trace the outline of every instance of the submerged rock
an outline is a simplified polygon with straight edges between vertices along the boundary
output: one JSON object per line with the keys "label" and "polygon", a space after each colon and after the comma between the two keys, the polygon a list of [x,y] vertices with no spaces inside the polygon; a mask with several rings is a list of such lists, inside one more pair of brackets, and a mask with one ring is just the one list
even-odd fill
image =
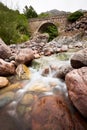
{"label": "submerged rock", "polygon": [[7,92],[1,95],[0,96],[0,107],[2,107],[11,102],[12,100],[13,102],[14,97],[14,93],[12,92]]}
{"label": "submerged rock", "polygon": [[37,82],[33,83],[33,85],[31,87],[30,86],[28,90],[30,91],[37,92],[45,92],[50,90],[50,88],[46,86],[46,84],[38,82]]}
{"label": "submerged rock", "polygon": [[68,90],[69,96],[74,105],[79,111],[83,116],[87,118],[87,67],[84,67],[80,69],[76,69],[72,71],[67,74],[65,80],[66,80],[66,84],[68,88]]}
{"label": "submerged rock", "polygon": [[26,93],[23,97],[21,101],[21,104],[24,105],[28,105],[32,103],[34,99],[33,95],[28,93]]}
{"label": "submerged rock", "polygon": [[37,100],[34,105],[33,107],[32,114],[32,130],[72,130],[74,129],[71,117],[68,109],[66,105],[62,99],[61,97],[57,96],[45,96],[47,97],[43,97]]}

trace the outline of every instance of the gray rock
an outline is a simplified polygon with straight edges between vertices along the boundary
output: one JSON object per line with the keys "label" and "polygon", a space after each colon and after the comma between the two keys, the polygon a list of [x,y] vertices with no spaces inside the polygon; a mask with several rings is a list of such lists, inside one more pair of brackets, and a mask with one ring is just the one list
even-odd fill
{"label": "gray rock", "polygon": [[77,52],[72,56],[70,62],[71,60],[71,64],[73,68],[80,68],[84,66],[87,66],[87,48],[84,49]]}

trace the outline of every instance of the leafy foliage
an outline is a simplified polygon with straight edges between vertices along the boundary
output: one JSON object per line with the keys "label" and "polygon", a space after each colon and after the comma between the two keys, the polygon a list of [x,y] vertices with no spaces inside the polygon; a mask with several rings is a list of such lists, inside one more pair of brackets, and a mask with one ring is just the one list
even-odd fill
{"label": "leafy foliage", "polygon": [[27,7],[29,6],[25,6],[24,13],[27,18],[34,18],[38,17],[38,15],[32,6]]}
{"label": "leafy foliage", "polygon": [[83,13],[79,11],[75,11],[77,12],[71,13],[68,17],[68,21],[70,22],[74,22],[82,16],[83,16]]}
{"label": "leafy foliage", "polygon": [[25,41],[28,40],[30,35],[28,29],[28,22],[25,16],[24,15],[19,13],[19,11],[14,11],[10,9],[9,9],[1,3],[0,4],[0,37],[6,42],[4,43],[11,44],[16,43],[20,43]]}
{"label": "leafy foliage", "polygon": [[50,16],[50,15],[46,13],[42,13],[38,15],[38,18],[45,18]]}
{"label": "leafy foliage", "polygon": [[57,26],[51,25],[48,26],[48,27],[44,29],[43,33],[48,33],[49,35],[49,41],[53,40],[54,38],[58,36],[58,31],[56,27]]}

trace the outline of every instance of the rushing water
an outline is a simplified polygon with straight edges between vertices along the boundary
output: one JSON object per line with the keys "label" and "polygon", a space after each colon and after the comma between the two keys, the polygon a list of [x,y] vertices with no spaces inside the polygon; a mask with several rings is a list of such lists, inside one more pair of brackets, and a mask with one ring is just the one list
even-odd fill
{"label": "rushing water", "polygon": [[[0,130],[20,130],[18,129],[25,130],[29,130],[29,124],[31,121],[30,117],[32,108],[32,105],[37,98],[42,96],[51,95],[56,95],[61,94],[67,101],[68,99],[68,95],[66,85],[64,81],[55,77],[54,76],[56,72],[57,68],[64,64],[68,64],[69,62],[69,58],[71,54],[65,54],[64,52],[64,54],[49,56],[51,57],[43,57],[34,61],[33,60],[32,67],[29,67],[29,68],[31,72],[31,76],[30,80],[25,81],[25,80],[21,82],[22,86],[22,87],[15,90],[10,90],[1,94],[0,97],[0,114],[1,112],[0,121]],[[46,75],[43,75],[43,72],[46,67],[48,71],[47,71]],[[27,125],[27,121],[28,119],[28,123]],[[53,67],[54,69],[51,68]]]}

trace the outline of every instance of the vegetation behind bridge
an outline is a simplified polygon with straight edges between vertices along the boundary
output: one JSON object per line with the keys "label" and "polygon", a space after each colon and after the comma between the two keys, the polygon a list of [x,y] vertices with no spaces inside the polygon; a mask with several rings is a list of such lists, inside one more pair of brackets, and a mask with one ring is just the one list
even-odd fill
{"label": "vegetation behind bridge", "polygon": [[[42,13],[38,15],[37,13],[32,6],[27,7],[26,5],[24,9],[24,14],[20,14],[18,10],[15,11],[8,8],[0,2],[0,36],[4,41],[6,44],[10,44],[21,43],[28,40],[30,37],[30,31],[28,26],[29,22],[28,19],[31,18],[36,18],[36,17],[40,18],[44,18],[50,16],[48,13]],[[48,33],[50,37],[49,41],[56,37],[58,34],[57,30],[55,26],[49,26],[41,33]],[[75,13],[70,14],[67,19],[72,22],[76,21],[79,17],[80,18],[83,14],[79,12],[75,12]]]}

